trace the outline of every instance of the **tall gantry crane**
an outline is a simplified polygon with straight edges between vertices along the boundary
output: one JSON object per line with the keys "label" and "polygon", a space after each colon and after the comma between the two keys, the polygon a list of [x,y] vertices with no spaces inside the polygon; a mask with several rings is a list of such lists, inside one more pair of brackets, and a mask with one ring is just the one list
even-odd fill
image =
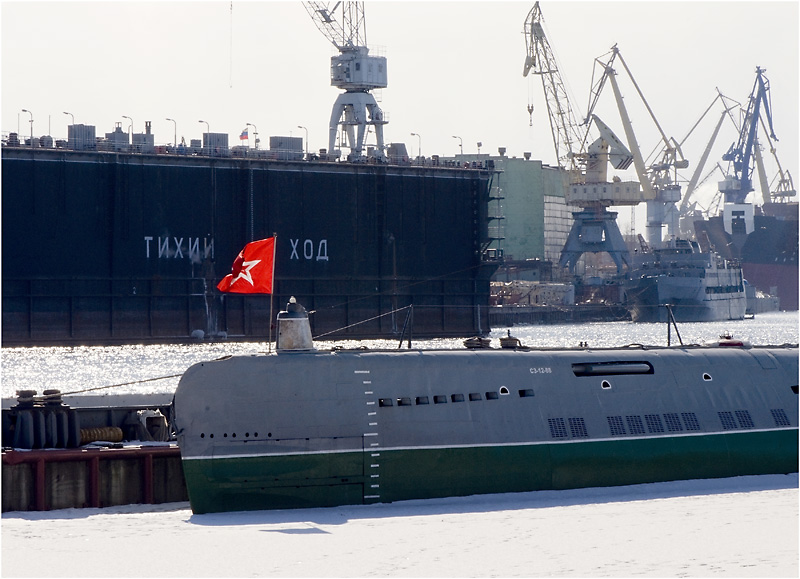
{"label": "tall gantry crane", "polygon": [[625,170],[633,160],[630,151],[596,115],[592,115],[592,122],[602,135],[587,147],[589,125],[584,129],[576,120],[555,56],[544,31],[541,9],[537,1],[526,17],[523,31],[526,42],[526,56],[522,76],[532,73],[541,77],[558,165],[562,169],[565,203],[581,207],[580,211],[573,212],[574,222],[560,257],[559,266],[568,268],[573,273],[577,261],[583,253],[607,252],[613,259],[620,274],[630,262],[629,252],[616,223],[617,213],[607,210],[612,205],[636,205],[644,200],[639,183],[634,181],[623,182],[617,176],[609,183],[607,174],[609,161],[616,169]]}
{"label": "tall gantry crane", "polygon": [[[687,168],[689,164],[683,155],[680,144],[673,138],[667,137],[616,44],[611,49],[609,59],[605,62],[595,58],[595,66],[588,110],[585,122],[589,121],[607,79],[610,82],[633,159],[633,163],[643,189],[647,210],[647,240],[650,247],[658,248],[662,245],[662,225],[667,224],[667,231],[670,236],[678,236],[678,212],[675,204],[681,199],[681,187],[678,183],[677,170]],[[641,153],[619,85],[614,65],[616,58],[621,63],[661,137],[660,149],[655,161],[647,166]],[[594,75],[600,70],[595,82]]]}
{"label": "tall gantry crane", "polygon": [[[748,195],[736,173],[745,170],[744,159],[746,158],[747,138],[742,136],[755,128],[752,122],[748,127],[742,123],[752,119],[757,97],[764,99],[769,88],[768,82],[759,83],[757,78],[753,93],[750,97],[747,111],[738,102],[724,95],[717,89],[718,94],[681,143],[685,142],[719,99],[723,104],[724,108],[688,185],[680,207],[680,217],[688,223],[683,228],[685,233],[689,233],[693,220],[702,215],[695,210],[696,203],[692,201],[692,196],[700,181],[700,176],[725,118],[729,118],[738,136],[738,142],[734,142],[722,158],[729,161],[727,172],[717,163],[714,170],[718,169],[723,175],[723,180],[719,184],[718,191],[703,214],[706,218],[715,214],[721,200],[731,201],[726,195],[732,195],[742,200]],[[756,129],[752,143],[752,163],[746,164],[750,175],[749,191],[753,191],[753,167],[758,175],[761,191],[761,200],[763,204],[784,203],[797,194],[791,174],[782,168],[775,146],[770,137],[772,130],[768,128],[763,115],[759,115],[758,121],[766,145],[777,166],[777,175],[770,181],[764,167],[761,142]],[[741,110],[741,117],[730,113],[735,109]],[[757,69],[757,75],[761,76],[765,69]],[[740,209],[742,215],[750,212],[746,209]],[[731,175],[731,166],[734,170]]]}
{"label": "tall gantry crane", "polygon": [[743,205],[747,196],[753,189],[753,172],[757,153],[757,131],[762,107],[767,118],[769,129],[768,134],[771,139],[777,141],[772,124],[769,88],[769,82],[764,74],[767,70],[757,67],[755,83],[749,101],[737,142],[732,144],[728,151],[722,157],[724,161],[729,161],[733,169],[724,180],[719,183],[719,189],[724,194],[725,204]]}
{"label": "tall gantry crane", "polygon": [[[383,135],[384,115],[370,90],[387,87],[386,57],[370,55],[366,43],[366,26],[364,14],[364,2],[336,2],[331,8],[329,2],[309,2],[302,3],[318,28],[333,45],[339,50],[339,54],[331,57],[331,85],[344,90],[337,98],[330,117],[328,153],[332,155],[336,148],[336,138],[340,126],[346,138],[345,147],[349,148],[348,160],[357,161],[364,159],[369,128],[373,126],[376,136],[376,146],[372,156],[381,161],[385,159],[385,149]],[[341,6],[341,21],[337,20],[335,12]]]}

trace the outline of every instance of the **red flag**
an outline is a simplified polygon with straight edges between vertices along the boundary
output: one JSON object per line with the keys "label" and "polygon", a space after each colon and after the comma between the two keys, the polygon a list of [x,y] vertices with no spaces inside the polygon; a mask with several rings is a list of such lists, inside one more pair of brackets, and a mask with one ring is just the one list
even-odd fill
{"label": "red flag", "polygon": [[273,287],[275,247],[275,237],[269,238],[248,243],[238,255],[232,266],[232,273],[225,276],[217,286],[220,291],[234,293],[262,293],[271,294]]}

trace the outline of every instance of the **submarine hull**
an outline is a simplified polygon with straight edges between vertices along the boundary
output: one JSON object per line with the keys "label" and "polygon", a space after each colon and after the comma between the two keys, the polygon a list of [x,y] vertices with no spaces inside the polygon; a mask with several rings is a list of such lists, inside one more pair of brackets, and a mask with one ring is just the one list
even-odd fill
{"label": "submarine hull", "polygon": [[332,506],[475,494],[621,485],[686,479],[797,472],[797,348],[690,347],[677,349],[413,351],[393,352],[338,351],[238,357],[195,365],[185,373],[175,394],[175,417],[189,497],[194,512]]}

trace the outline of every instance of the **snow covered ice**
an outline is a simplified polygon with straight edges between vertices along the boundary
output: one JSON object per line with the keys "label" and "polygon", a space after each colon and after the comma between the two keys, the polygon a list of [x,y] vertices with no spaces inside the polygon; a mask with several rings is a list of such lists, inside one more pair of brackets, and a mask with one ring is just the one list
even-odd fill
{"label": "snow covered ice", "polygon": [[330,508],[193,515],[186,503],[2,514],[2,577],[552,577],[648,577],[798,577],[798,474],[661,483],[621,487],[490,495]]}

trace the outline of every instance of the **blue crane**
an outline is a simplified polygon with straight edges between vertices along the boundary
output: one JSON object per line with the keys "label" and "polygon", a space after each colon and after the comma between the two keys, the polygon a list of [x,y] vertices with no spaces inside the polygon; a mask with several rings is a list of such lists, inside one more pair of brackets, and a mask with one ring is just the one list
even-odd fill
{"label": "blue crane", "polygon": [[732,162],[734,173],[720,183],[720,191],[724,194],[726,203],[742,204],[749,193],[754,190],[752,178],[754,166],[754,149],[757,141],[756,136],[762,104],[767,118],[771,139],[777,141],[772,124],[771,110],[768,79],[764,75],[766,69],[756,67],[756,78],[743,124],[738,139],[723,156],[723,160]]}

